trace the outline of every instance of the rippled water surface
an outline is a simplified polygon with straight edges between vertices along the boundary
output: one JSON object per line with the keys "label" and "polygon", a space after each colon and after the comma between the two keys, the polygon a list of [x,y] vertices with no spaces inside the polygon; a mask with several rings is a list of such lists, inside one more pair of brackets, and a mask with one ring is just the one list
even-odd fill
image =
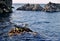
{"label": "rippled water surface", "polygon": [[[20,23],[26,23],[30,25],[28,26],[30,29],[33,30],[34,32],[38,32],[39,35],[37,35],[37,37],[40,36],[39,38],[34,38],[34,36],[33,35],[30,35],[28,34],[28,35],[27,34],[25,36],[24,35],[22,35],[19,37],[19,36],[12,37],[11,39],[9,37],[7,39],[5,39],[5,41],[19,41],[19,39],[20,39],[20,41],[41,41],[39,40],[42,37],[47,39],[49,39],[45,41],[60,41],[60,12],[48,13],[47,12],[42,12],[42,11],[18,11],[15,9],[20,6],[22,5],[14,4],[13,6],[16,8],[13,8],[13,13],[10,15],[10,17],[9,17],[7,19],[4,17],[4,19],[2,18],[2,20],[4,20],[5,22],[0,22],[0,24],[1,26],[4,25],[6,28],[4,28],[4,30],[2,30],[0,32],[2,31],[5,32],[8,31],[13,26],[10,26],[11,24],[8,23],[11,21],[12,23],[15,23],[15,24],[20,25]],[[27,39],[24,38],[24,39],[20,39],[21,37],[28,37],[28,36],[31,38],[31,40]],[[0,36],[1,38],[0,39],[2,39],[4,37]],[[34,38],[34,40],[31,37],[33,37]],[[7,24],[8,26],[6,26]],[[4,36],[7,37],[7,36]],[[5,22],[7,22],[5,23]],[[15,39],[16,38],[16,40]],[[3,41],[1,40],[1,41]],[[1,29],[2,29],[2,28]],[[4,34],[5,35],[5,34]],[[18,38],[17,37],[18,37]],[[8,40],[7,40],[8,39]],[[9,40],[10,39],[10,40]],[[25,40],[24,39],[25,39]],[[44,41],[44,40],[43,41]]]}

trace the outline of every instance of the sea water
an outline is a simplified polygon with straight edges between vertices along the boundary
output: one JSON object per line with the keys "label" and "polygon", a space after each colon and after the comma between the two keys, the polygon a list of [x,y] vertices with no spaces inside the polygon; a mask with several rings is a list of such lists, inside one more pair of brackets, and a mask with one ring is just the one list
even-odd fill
{"label": "sea water", "polygon": [[[23,5],[21,4],[13,4],[14,9],[13,7],[13,14],[12,12],[9,18],[8,19],[10,20],[6,21],[5,20],[6,24],[10,22],[7,21],[10,21],[15,24],[20,25],[20,23],[27,23],[28,24],[28,28],[29,28],[33,31],[38,33],[39,35],[40,33],[40,36],[47,39],[47,40],[44,41],[60,41],[60,12],[55,12],[51,13],[40,11],[23,11],[19,10],[21,11],[15,10],[19,7]],[[23,40],[19,39],[21,40],[19,41],[41,41],[37,39],[38,40],[35,40],[35,37],[34,40]],[[15,41],[16,40],[12,40],[16,38],[14,38],[10,39],[10,40],[9,39],[5,41]],[[20,40],[17,38],[15,39],[18,41]],[[2,24],[3,23],[0,24],[1,26]],[[4,29],[7,30],[7,29],[8,28]],[[28,36],[30,35],[25,35]],[[44,6],[43,4],[42,6]],[[7,19],[6,18],[6,20],[7,20]],[[3,24],[4,26],[4,23]],[[10,27],[10,26],[9,25],[9,27]],[[21,37],[22,37],[22,36],[21,35]],[[2,40],[1,39],[1,41],[2,41]]]}

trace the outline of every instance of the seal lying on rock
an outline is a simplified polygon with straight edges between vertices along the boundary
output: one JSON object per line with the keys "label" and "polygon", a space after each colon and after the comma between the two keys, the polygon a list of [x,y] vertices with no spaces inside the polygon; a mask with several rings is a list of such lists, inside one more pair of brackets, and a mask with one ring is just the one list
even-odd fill
{"label": "seal lying on rock", "polygon": [[15,28],[12,28],[8,33],[9,36],[12,36],[21,34],[25,32],[31,33],[35,35],[38,33],[34,32],[28,28],[24,27],[20,27],[16,25],[15,24]]}

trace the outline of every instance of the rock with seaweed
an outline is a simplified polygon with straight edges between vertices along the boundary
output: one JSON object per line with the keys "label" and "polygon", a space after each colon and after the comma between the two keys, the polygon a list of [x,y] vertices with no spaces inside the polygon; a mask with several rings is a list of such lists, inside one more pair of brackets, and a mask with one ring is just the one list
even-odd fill
{"label": "rock with seaweed", "polygon": [[41,4],[26,4],[18,8],[17,9],[17,10],[21,10],[30,11],[41,11],[43,8],[39,5]]}
{"label": "rock with seaweed", "polygon": [[56,12],[60,11],[60,4],[49,2],[49,3],[45,5],[44,10],[44,11],[49,12]]}
{"label": "rock with seaweed", "polygon": [[33,32],[32,30],[27,27],[26,28],[27,24],[26,23],[24,27],[19,27],[18,25],[14,25],[15,28],[12,28],[8,33],[9,36],[12,36],[21,34],[26,32],[32,34],[36,35],[37,33],[38,32]]}

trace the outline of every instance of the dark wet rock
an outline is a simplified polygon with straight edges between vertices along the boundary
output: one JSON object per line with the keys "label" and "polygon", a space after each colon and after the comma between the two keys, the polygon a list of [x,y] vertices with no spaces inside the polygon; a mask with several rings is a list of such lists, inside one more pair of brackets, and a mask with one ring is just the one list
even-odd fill
{"label": "dark wet rock", "polygon": [[30,11],[41,11],[43,8],[38,4],[25,4],[25,5],[18,8],[17,9],[17,10],[21,10]]}
{"label": "dark wet rock", "polygon": [[49,12],[56,12],[60,11],[60,4],[49,2],[49,3],[45,5],[44,10],[44,11]]}
{"label": "dark wet rock", "polygon": [[25,32],[31,32],[33,31],[27,28],[21,28],[15,27],[17,28],[13,28],[9,31],[8,35],[11,36],[12,36],[24,33]]}
{"label": "dark wet rock", "polygon": [[15,8],[13,6],[10,8]]}
{"label": "dark wet rock", "polygon": [[7,6],[5,2],[1,1],[0,2],[0,13],[8,13],[12,12],[11,8]]}

